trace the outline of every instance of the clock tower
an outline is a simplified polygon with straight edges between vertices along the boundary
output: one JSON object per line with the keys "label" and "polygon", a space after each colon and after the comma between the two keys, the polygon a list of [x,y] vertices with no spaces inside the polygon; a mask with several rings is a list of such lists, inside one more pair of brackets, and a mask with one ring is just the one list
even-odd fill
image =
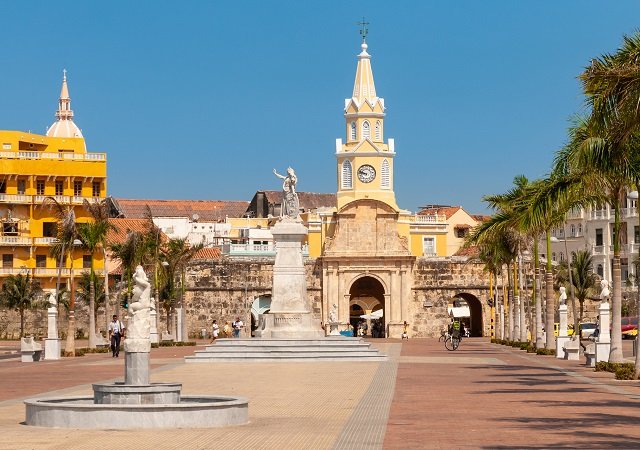
{"label": "clock tower", "polygon": [[395,198],[393,187],[393,160],[395,155],[393,139],[384,140],[384,124],[385,112],[384,99],[377,96],[371,66],[371,57],[367,51],[368,46],[363,38],[357,65],[352,97],[346,100],[344,109],[346,140],[336,139],[336,148],[338,189],[337,194],[337,207],[339,212],[345,205],[356,200],[367,199],[382,201],[396,211],[399,211]]}

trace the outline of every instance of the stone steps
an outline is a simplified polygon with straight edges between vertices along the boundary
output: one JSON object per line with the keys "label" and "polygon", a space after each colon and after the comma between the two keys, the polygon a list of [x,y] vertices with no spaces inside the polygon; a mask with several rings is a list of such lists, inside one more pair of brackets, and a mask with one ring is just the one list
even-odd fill
{"label": "stone steps", "polygon": [[303,340],[281,339],[221,339],[201,350],[196,351],[194,355],[185,357],[185,362],[226,362],[259,361],[271,362],[276,361],[386,361],[388,357],[372,347],[370,343],[364,342],[361,338],[329,337],[325,339],[311,339]]}

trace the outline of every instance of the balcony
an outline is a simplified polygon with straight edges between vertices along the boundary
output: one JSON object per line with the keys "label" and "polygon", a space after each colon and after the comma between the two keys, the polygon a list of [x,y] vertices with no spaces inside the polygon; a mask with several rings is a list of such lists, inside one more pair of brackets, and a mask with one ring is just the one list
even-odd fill
{"label": "balcony", "polygon": [[[57,268],[36,267],[33,271],[33,276],[44,277],[48,276],[53,277],[57,277],[59,269]],[[61,268],[60,273],[61,277],[69,277],[69,269],[65,268]]]}
{"label": "balcony", "polygon": [[425,223],[430,224],[428,223],[439,224],[445,224],[446,222],[446,216],[444,215],[440,215],[435,214],[431,215],[416,215],[415,218],[415,222],[418,223]]}
{"label": "balcony", "polygon": [[32,240],[34,241],[34,245],[50,245],[56,242],[58,238],[54,237],[36,237]]}
{"label": "balcony", "polygon": [[[275,246],[270,244],[225,244],[222,249],[222,253],[229,256],[275,256],[276,252]],[[302,252],[303,256],[309,256],[309,250],[308,245],[302,245]]]}
{"label": "balcony", "polygon": [[82,161],[97,162],[102,162],[106,161],[106,153],[80,153],[58,152],[54,153],[50,152],[26,151],[20,151],[16,152],[10,151],[4,151],[0,153],[0,159],[38,160],[46,159]]}
{"label": "balcony", "polygon": [[592,246],[592,254],[595,255],[604,255],[605,251],[605,246],[601,245],[596,245]]}
{"label": "balcony", "polygon": [[16,194],[0,194],[0,203],[24,204],[30,204],[32,199],[30,195]]}
{"label": "balcony", "polygon": [[568,212],[566,216],[567,220],[578,219],[583,219],[584,217],[584,211],[581,207],[576,209],[572,209]]}
{"label": "balcony", "polygon": [[590,211],[589,218],[592,220],[609,220],[610,217],[609,212],[607,209],[597,209],[599,210],[594,210]]}
{"label": "balcony", "polygon": [[0,236],[0,245],[4,245],[15,246],[23,245],[27,246],[31,245],[31,238],[27,237],[17,236]]}
{"label": "balcony", "polygon": [[9,268],[1,267],[0,270],[0,276],[7,275],[15,275],[28,273],[28,269],[24,268],[12,268],[14,267]]}

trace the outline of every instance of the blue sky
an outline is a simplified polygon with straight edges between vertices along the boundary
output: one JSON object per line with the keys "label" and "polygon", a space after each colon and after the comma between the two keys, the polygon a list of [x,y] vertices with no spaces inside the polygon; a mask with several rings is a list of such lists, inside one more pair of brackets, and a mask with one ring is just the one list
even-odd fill
{"label": "blue sky", "polygon": [[249,200],[258,189],[279,189],[280,184],[270,170],[294,167],[299,177],[299,191],[332,192],[336,191],[335,138],[344,138],[343,100],[351,95],[360,40],[356,23],[364,15],[370,23],[368,40],[378,94],[386,99],[387,113],[385,135],[396,140],[395,190],[399,206],[414,211],[426,203],[460,204],[471,212],[487,212],[481,195],[507,191],[518,173],[535,179],[547,173],[555,151],[564,143],[569,118],[584,108],[577,76],[593,57],[616,50],[623,36],[639,29],[640,5],[637,1],[546,0],[542,1],[332,1],[312,2],[220,1],[0,2],[0,46],[3,60],[0,129],[42,132],[53,122],[63,67],[67,69],[75,119],[85,135],[89,151],[108,153],[108,191],[115,197],[140,198]]}

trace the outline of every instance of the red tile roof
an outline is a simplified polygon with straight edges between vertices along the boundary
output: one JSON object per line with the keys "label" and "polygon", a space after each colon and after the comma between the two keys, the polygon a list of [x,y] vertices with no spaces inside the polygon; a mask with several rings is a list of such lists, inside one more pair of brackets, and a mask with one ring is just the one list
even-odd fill
{"label": "red tile roof", "polygon": [[[302,192],[297,192],[299,201],[300,207],[306,211],[317,209],[321,207],[335,207],[337,204],[337,198],[335,193],[324,193]],[[277,191],[263,191],[269,204],[282,204],[282,191]]]}
{"label": "red tile roof", "polygon": [[[147,219],[114,218],[110,218],[109,222],[114,225],[115,229],[109,230],[107,237],[107,242],[111,244],[122,243],[126,240],[128,233],[132,231],[144,233],[148,231]],[[165,237],[162,239],[166,239],[166,235]]]}
{"label": "red tile roof", "polygon": [[477,246],[473,246],[469,247],[463,247],[458,250],[454,255],[455,256],[459,256],[478,257],[479,255],[479,250]]}
{"label": "red tile roof", "polygon": [[416,214],[421,215],[434,215],[436,214],[441,215],[445,215],[447,219],[448,219],[463,207],[459,206],[438,206],[436,207],[431,207],[425,208],[421,210]]}
{"label": "red tile roof", "polygon": [[193,200],[157,200],[135,199],[114,199],[114,202],[125,218],[146,218],[148,206],[153,217],[187,217],[191,220],[196,213],[200,220],[209,221],[224,221],[226,217],[242,217],[249,206],[249,201]]}
{"label": "red tile roof", "polygon": [[220,248],[214,247],[208,247],[200,249],[195,255],[193,259],[219,259],[221,256],[221,252]]}

